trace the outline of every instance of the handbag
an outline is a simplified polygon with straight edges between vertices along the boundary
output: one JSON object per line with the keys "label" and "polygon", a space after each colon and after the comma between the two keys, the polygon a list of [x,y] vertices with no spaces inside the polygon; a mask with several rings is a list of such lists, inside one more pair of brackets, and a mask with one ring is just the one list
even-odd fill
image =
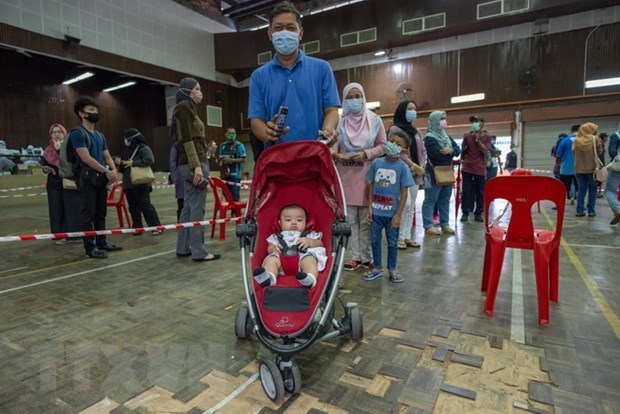
{"label": "handbag", "polygon": [[452,185],[455,181],[454,172],[452,165],[438,166],[433,166],[429,158],[428,162],[431,166],[433,170],[434,174],[435,181],[437,185],[442,186]]}
{"label": "handbag", "polygon": [[606,179],[608,174],[607,167],[603,165],[601,161],[596,152],[596,137],[593,137],[593,150],[595,158],[595,162],[596,168],[593,174],[594,179],[599,182],[603,183]]}
{"label": "handbag", "polygon": [[[132,165],[130,172],[130,179],[132,184],[135,185],[151,184],[155,181],[155,177],[152,170],[150,166],[142,167],[134,166]],[[134,151],[130,159],[132,161],[137,152],[139,148],[139,145]]]}
{"label": "handbag", "polygon": [[618,154],[606,167],[608,171],[619,172],[620,172],[620,154]]}
{"label": "handbag", "polygon": [[63,189],[68,190],[77,190],[77,185],[76,181],[65,178],[63,178],[62,181],[62,185]]}

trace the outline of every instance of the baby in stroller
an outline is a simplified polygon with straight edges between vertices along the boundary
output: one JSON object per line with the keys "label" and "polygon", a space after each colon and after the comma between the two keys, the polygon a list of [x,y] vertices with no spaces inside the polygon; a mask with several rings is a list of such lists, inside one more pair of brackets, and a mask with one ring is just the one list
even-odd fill
{"label": "baby in stroller", "polygon": [[268,255],[264,260],[261,267],[254,270],[253,275],[257,283],[264,287],[277,284],[276,275],[283,274],[283,261],[292,256],[298,257],[296,278],[302,286],[312,289],[316,284],[317,274],[325,269],[327,258],[326,251],[321,240],[323,234],[307,228],[307,213],[300,205],[290,204],[281,209],[278,222],[281,231],[270,235],[267,239],[268,246],[267,250]]}

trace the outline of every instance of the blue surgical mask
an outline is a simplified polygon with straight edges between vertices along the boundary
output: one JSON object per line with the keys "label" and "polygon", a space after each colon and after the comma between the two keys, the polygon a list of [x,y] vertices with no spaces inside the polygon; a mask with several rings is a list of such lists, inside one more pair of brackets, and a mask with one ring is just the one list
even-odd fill
{"label": "blue surgical mask", "polygon": [[299,37],[298,33],[286,30],[283,30],[272,33],[272,43],[277,52],[282,55],[287,56],[293,53],[298,49],[299,43]]}
{"label": "blue surgical mask", "polygon": [[351,99],[345,99],[344,105],[344,109],[345,109],[350,112],[355,113],[359,113],[363,108],[363,100],[362,98],[356,99],[358,98],[353,98]]}
{"label": "blue surgical mask", "polygon": [[471,127],[474,132],[478,132],[480,130],[481,126],[479,122],[475,122],[471,124]]}
{"label": "blue surgical mask", "polygon": [[397,158],[399,157],[402,150],[402,148],[394,142],[388,141],[384,146],[384,151],[386,155],[387,156],[391,158]]}
{"label": "blue surgical mask", "polygon": [[417,117],[417,113],[416,110],[407,110],[406,113],[406,121],[410,123],[414,121]]}

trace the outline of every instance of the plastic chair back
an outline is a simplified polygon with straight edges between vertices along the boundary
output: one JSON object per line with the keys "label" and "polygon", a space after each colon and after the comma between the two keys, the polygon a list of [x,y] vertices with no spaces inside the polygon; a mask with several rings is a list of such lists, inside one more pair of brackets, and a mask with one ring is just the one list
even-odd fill
{"label": "plastic chair back", "polygon": [[119,225],[121,228],[125,227],[124,221],[123,217],[125,217],[127,222],[127,227],[130,227],[131,223],[125,199],[125,193],[122,187],[122,182],[115,182],[112,186],[108,195],[107,202],[107,207],[115,207],[116,209]]}
{"label": "plastic chair back", "polygon": [[[228,211],[233,211],[237,217],[241,217],[243,214],[242,210],[247,206],[247,201],[234,201],[231,193],[225,182],[216,177],[209,177],[209,187],[211,188],[214,199],[214,214],[213,219],[215,220],[219,214],[220,219],[226,218]],[[220,240],[225,240],[226,223],[220,223]],[[211,238],[214,238],[215,226],[213,223],[211,231]]]}

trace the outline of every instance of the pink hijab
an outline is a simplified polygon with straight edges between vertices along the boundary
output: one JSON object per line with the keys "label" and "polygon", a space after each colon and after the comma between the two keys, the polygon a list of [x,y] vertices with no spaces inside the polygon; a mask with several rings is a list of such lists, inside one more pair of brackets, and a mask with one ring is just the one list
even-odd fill
{"label": "pink hijab", "polygon": [[351,148],[356,149],[366,149],[373,146],[376,136],[376,130],[373,134],[373,124],[377,115],[366,108],[366,97],[363,87],[358,83],[353,82],[346,85],[343,91],[343,103],[351,89],[356,88],[360,91],[363,96],[363,109],[357,113],[353,113],[343,108],[343,114],[342,125],[344,133],[347,150]]}
{"label": "pink hijab", "polygon": [[58,152],[54,146],[52,135],[52,130],[56,127],[60,128],[63,134],[63,137],[67,135],[67,132],[64,126],[60,124],[53,124],[49,129],[48,133],[50,137],[48,146],[45,149],[43,154],[45,159],[49,164],[54,166],[59,167],[59,157]]}

